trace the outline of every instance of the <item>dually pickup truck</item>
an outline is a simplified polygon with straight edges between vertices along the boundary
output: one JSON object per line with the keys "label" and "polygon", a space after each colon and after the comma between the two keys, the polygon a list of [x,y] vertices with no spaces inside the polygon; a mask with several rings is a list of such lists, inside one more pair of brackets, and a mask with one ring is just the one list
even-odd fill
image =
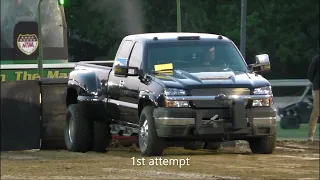
{"label": "dually pickup truck", "polygon": [[233,41],[221,35],[198,33],[147,33],[126,36],[121,43],[112,64],[103,62],[91,63],[77,63],[74,69],[69,75],[66,103],[68,108],[65,130],[65,140],[68,151],[85,152],[89,151],[106,152],[114,134],[126,136],[136,136],[139,141],[138,145],[143,156],[161,156],[164,149],[169,142],[181,142],[186,149],[202,148],[207,149],[217,149],[223,141],[243,140],[247,141],[253,153],[268,154],[274,151],[276,139],[276,110],[273,106],[273,99],[272,89],[269,82],[259,74],[270,70],[269,56],[265,54],[255,56],[256,63],[248,65]]}

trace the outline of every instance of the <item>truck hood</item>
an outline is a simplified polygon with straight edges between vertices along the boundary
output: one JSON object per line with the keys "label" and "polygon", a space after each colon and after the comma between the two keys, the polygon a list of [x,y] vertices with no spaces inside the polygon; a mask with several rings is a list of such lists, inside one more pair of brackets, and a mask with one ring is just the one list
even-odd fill
{"label": "truck hood", "polygon": [[154,81],[158,82],[160,84],[165,87],[170,88],[195,89],[193,88],[217,88],[221,87],[228,88],[248,88],[250,89],[258,87],[267,86],[271,84],[268,81],[260,75],[252,73],[239,72],[235,71],[213,72],[200,72],[190,73],[185,71],[179,70],[175,70],[170,73],[156,73],[152,76]]}

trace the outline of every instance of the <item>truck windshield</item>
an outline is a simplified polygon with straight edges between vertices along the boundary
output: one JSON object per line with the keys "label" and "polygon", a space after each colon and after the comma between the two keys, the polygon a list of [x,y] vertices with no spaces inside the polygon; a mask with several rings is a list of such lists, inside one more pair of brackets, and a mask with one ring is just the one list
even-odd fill
{"label": "truck windshield", "polygon": [[[24,29],[30,29],[29,25],[25,25],[17,27],[17,24],[21,22],[38,22],[38,14],[37,9],[39,0],[1,0],[1,49],[2,51],[1,56],[1,60],[15,60],[16,56],[11,56],[14,50],[17,43],[17,39],[14,33],[27,31]],[[65,17],[63,12],[59,7],[57,0],[44,0],[41,4],[41,9],[40,13],[41,17],[41,29],[43,38],[44,56],[45,59],[68,59],[67,55],[64,50],[67,48],[66,39],[67,39],[63,23],[65,21]],[[32,33],[27,34],[35,34],[33,26],[31,29]],[[22,56],[19,60],[26,60]],[[28,55],[25,58],[28,59]],[[26,34],[20,33],[22,35]]]}
{"label": "truck windshield", "polygon": [[148,45],[147,52],[147,66],[148,72],[154,72],[155,70],[154,66],[162,64],[172,64],[174,70],[182,70],[190,73],[195,72],[218,72],[225,71],[244,72],[248,72],[247,66],[245,62],[236,48],[231,42],[213,41],[208,41],[190,42],[182,41],[184,42],[160,43],[152,43]]}

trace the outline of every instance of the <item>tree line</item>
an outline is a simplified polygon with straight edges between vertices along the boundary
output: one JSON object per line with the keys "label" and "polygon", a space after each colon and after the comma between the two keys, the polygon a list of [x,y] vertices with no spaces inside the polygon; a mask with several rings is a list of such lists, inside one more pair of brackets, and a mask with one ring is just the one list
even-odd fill
{"label": "tree line", "polygon": [[[297,0],[250,0],[247,4],[247,22],[246,59],[248,63],[254,63],[255,54],[268,53],[270,57],[272,71],[265,76],[270,79],[293,78],[306,78],[309,63],[312,58],[319,53],[319,0],[309,0],[305,1]],[[69,4],[65,8],[66,15],[70,36],[69,40],[70,54],[74,60],[86,60],[113,59],[117,49],[123,37],[129,34],[149,32],[173,32],[177,30],[176,0],[96,0],[92,1],[84,0],[69,0]],[[228,37],[233,40],[238,47],[240,46],[241,0],[181,0],[181,9],[182,31],[191,32],[202,32],[220,34]]]}

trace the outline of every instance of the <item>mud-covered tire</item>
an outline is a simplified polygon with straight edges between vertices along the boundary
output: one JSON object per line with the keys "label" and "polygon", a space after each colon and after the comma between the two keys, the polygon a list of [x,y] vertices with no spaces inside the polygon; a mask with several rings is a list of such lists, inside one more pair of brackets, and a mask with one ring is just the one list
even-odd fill
{"label": "mud-covered tire", "polygon": [[217,150],[221,148],[221,144],[223,143],[220,142],[207,142],[206,144],[205,142],[204,149],[213,150]]}
{"label": "mud-covered tire", "polygon": [[276,134],[274,134],[270,136],[266,136],[261,138],[256,139],[252,139],[248,140],[249,145],[252,152],[252,153],[257,154],[272,154],[275,148],[276,142]]}
{"label": "mud-covered tire", "polygon": [[189,150],[194,150],[203,149],[204,147],[204,142],[198,141],[190,141],[192,142],[187,142],[183,144],[184,149]]}
{"label": "mud-covered tire", "polygon": [[87,112],[84,104],[72,104],[68,106],[68,108],[66,118],[66,123],[64,131],[65,142],[66,144],[67,150],[75,152],[86,152],[88,151],[90,147],[92,134],[91,131],[92,126],[90,122],[87,118],[86,113]]}
{"label": "mud-covered tire", "polygon": [[99,152],[103,153],[107,151],[107,149],[111,143],[112,141],[112,136],[110,130],[110,123],[107,121],[94,121],[93,124],[93,128],[92,151]]}
{"label": "mud-covered tire", "polygon": [[[154,120],[153,113],[154,107],[152,106],[147,106],[145,107],[144,107],[141,113],[139,123],[139,135],[138,137],[140,150],[142,155],[145,156],[161,156],[163,152],[165,145],[165,143],[164,139],[158,137],[156,130],[155,122]],[[144,133],[147,132],[147,134]],[[145,123],[146,120],[146,125]]]}

